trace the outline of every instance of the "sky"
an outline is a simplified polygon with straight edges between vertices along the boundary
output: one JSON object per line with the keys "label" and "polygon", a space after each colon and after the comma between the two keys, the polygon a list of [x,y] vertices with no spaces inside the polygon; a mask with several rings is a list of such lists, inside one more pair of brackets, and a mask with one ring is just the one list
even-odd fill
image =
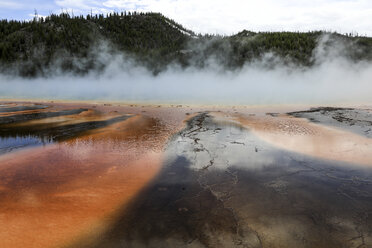
{"label": "sky", "polygon": [[0,0],[0,19],[32,19],[36,9],[39,15],[43,16],[64,11],[73,12],[74,14],[103,13],[115,11],[146,11],[159,12],[181,24],[187,28],[199,33],[221,34],[230,35],[245,29],[253,31],[302,31],[323,30],[372,36],[372,0],[106,0],[100,1],[92,0]]}

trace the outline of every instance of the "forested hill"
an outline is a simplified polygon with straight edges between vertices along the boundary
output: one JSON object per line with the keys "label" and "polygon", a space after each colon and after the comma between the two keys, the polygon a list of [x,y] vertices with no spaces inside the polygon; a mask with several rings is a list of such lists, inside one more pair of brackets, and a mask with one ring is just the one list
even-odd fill
{"label": "forested hill", "polygon": [[324,43],[324,50],[342,46],[336,53],[355,61],[366,60],[372,60],[372,38],[321,32],[264,32],[256,33],[245,30],[233,36],[199,35],[168,18],[158,13],[136,13],[124,12],[104,15],[73,16],[68,14],[52,15],[45,18],[35,18],[31,21],[15,21],[1,20],[0,25],[0,69],[2,73],[11,73],[26,76],[46,76],[57,71],[61,73],[68,72],[83,74],[93,70],[102,70],[110,61],[111,55],[124,54],[133,62],[147,67],[156,74],[165,69],[170,63],[178,64],[182,67],[194,66],[199,67],[205,67],[212,61],[230,70],[241,68],[244,64],[259,60],[268,54],[274,55],[284,63],[294,66],[308,67],[315,63],[315,49],[320,42]]}

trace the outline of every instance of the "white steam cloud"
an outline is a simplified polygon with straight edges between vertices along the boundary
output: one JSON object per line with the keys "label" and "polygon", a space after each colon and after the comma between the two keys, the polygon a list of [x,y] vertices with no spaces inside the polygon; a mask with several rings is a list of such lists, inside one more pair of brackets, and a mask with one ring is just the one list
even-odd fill
{"label": "white steam cloud", "polygon": [[[78,76],[58,74],[52,77],[46,78],[26,79],[18,77],[0,76],[0,97],[5,98],[79,100],[92,100],[181,104],[225,104],[229,105],[272,104],[337,104],[370,103],[372,90],[372,64],[367,62],[351,62],[344,57],[335,55],[340,53],[325,52],[321,45],[315,50],[314,57],[317,62],[313,67],[306,69],[293,69],[278,63],[274,68],[267,69],[264,58],[258,62],[248,64],[239,71],[226,71],[213,64],[203,69],[192,68],[182,69],[176,66],[171,66],[165,71],[156,76],[144,68],[135,66],[124,56],[111,56],[102,53],[101,57],[106,59],[108,65],[104,72],[98,76],[95,72],[84,76]],[[333,49],[343,49],[341,46]]]}

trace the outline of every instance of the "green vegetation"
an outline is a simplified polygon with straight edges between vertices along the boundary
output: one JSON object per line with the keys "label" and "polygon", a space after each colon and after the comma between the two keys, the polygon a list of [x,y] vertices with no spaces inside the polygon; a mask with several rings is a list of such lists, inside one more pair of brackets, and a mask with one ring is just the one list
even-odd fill
{"label": "green vegetation", "polygon": [[[12,21],[4,20],[0,21],[0,70],[7,73],[11,72],[25,76],[33,77],[39,75],[44,76],[56,69],[62,73],[69,72],[83,74],[93,70],[103,70],[109,61],[102,59],[102,54],[118,55],[122,52],[132,58],[135,63],[145,66],[155,73],[162,71],[167,66],[172,63],[178,64],[183,67],[192,66],[202,67],[207,65],[209,61],[213,61],[227,68],[233,70],[241,67],[246,63],[261,59],[266,54],[270,53],[280,58],[283,63],[299,66],[311,66],[315,63],[313,53],[324,32],[268,32],[256,33],[245,30],[233,36],[198,35],[158,13],[136,13],[124,12],[105,15],[73,16],[68,14],[52,15],[45,18],[36,18],[31,21]],[[324,44],[327,49],[341,43],[345,49],[339,51],[341,55],[356,61],[372,59],[372,38],[329,33],[329,38]]]}

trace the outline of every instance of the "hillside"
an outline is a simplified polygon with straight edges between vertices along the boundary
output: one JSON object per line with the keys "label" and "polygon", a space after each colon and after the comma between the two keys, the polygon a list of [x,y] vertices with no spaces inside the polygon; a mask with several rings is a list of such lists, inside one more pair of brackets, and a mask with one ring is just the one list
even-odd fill
{"label": "hillside", "polygon": [[[241,68],[244,64],[261,59],[264,55],[269,53],[278,57],[286,64],[305,67],[311,66],[315,63],[314,56],[314,50],[325,33],[321,32],[264,32],[256,33],[245,30],[233,36],[198,35],[158,13],[135,13],[125,12],[106,15],[71,16],[67,14],[53,15],[43,18],[36,18],[31,21],[12,21],[4,20],[0,21],[0,68],[3,73],[11,73],[29,77],[40,76],[46,76],[57,71],[62,73],[69,72],[83,74],[93,70],[103,70],[113,55],[123,53],[132,58],[133,62],[145,66],[156,74],[166,68],[169,64],[174,63],[184,67],[192,66],[203,67],[212,61],[231,70]],[[340,49],[339,54],[355,61],[372,60],[372,38],[364,37],[354,37],[330,32],[324,46],[330,48],[342,43],[344,49]]]}

